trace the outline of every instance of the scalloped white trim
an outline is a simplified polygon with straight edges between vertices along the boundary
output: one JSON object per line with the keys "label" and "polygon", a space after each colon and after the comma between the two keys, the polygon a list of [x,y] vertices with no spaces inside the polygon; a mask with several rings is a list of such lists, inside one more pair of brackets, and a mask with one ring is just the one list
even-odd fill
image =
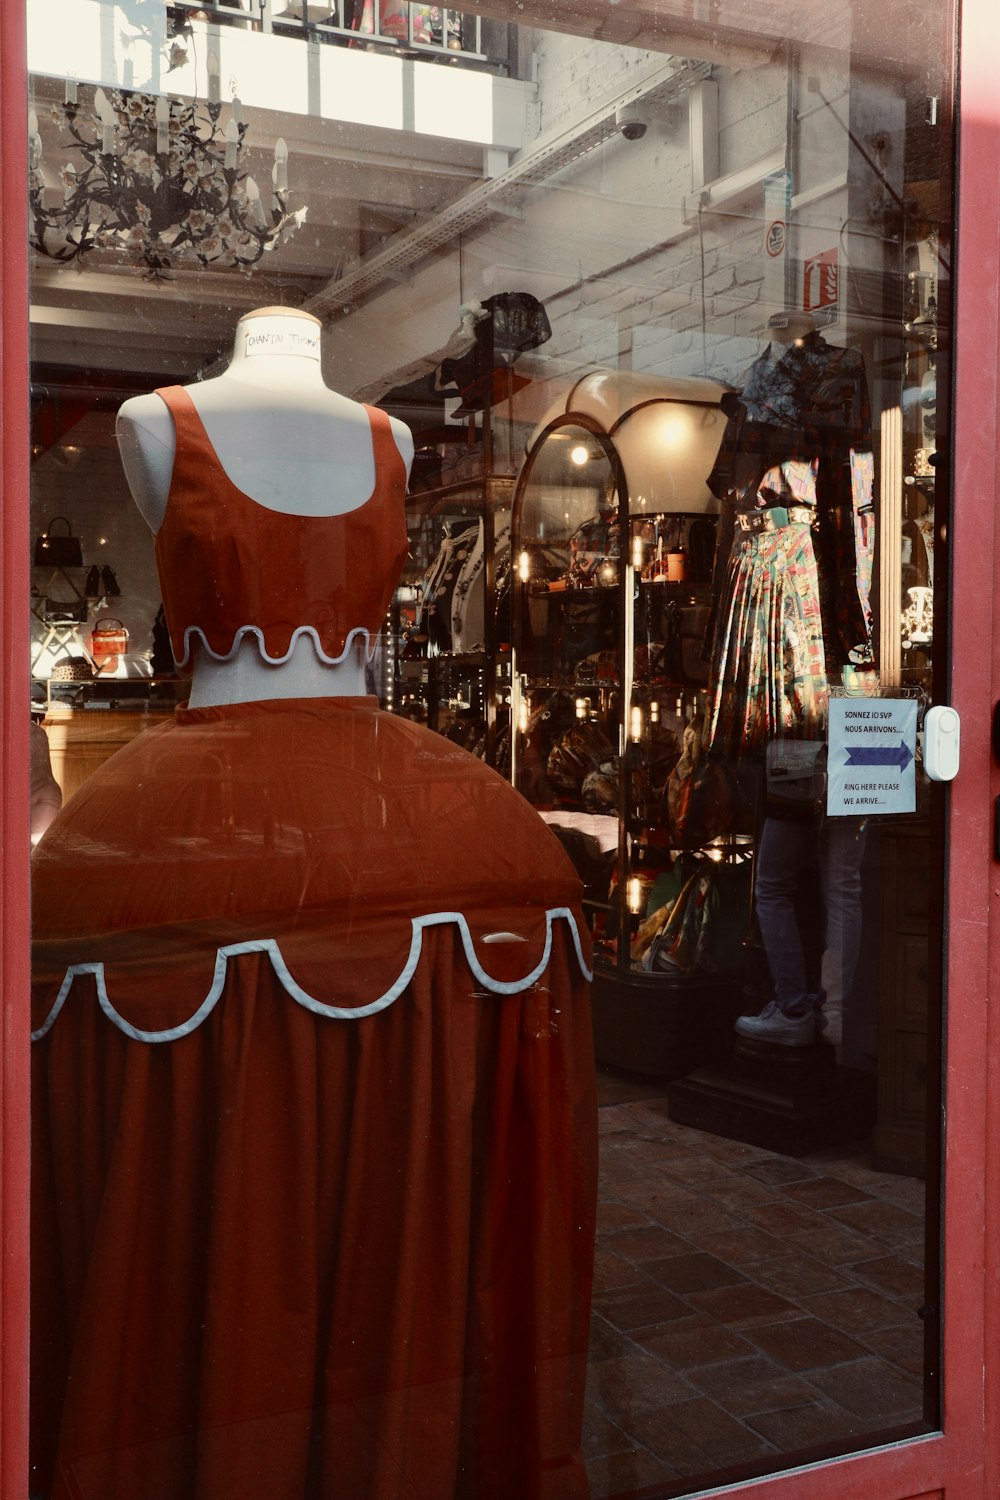
{"label": "scalloped white trim", "polygon": [[356,637],[364,640],[367,660],[372,661],[378,649],[378,634],[373,637],[366,627],[354,627],[347,635],[342,653],[332,657],[323,650],[317,628],[312,626],[299,626],[293,631],[287,652],[282,655],[272,656],[267,652],[263,630],[254,624],[237,628],[231,646],[226,654],[216,653],[209,644],[201,626],[188,626],[184,632],[184,656],[175,664],[179,669],[187,666],[191,659],[191,639],[197,637],[202,650],[215,661],[225,663],[233,661],[245,636],[256,636],[261,658],[269,665],[275,666],[287,663],[293,654],[299,639],[305,637],[311,638],[317,656],[325,665],[334,666],[341,664],[347,657]]}
{"label": "scalloped white trim", "polygon": [[[133,1026],[115,1009],[107,993],[102,961],[69,965],[48,1017],[31,1035],[32,1042],[42,1039],[54,1024],[67,999],[76,975],[94,975],[100,1008],[114,1025],[132,1040],[149,1043],[172,1042],[189,1034],[207,1019],[223,992],[229,958],[250,952],[266,952],[278,981],[293,1000],[315,1014],[331,1019],[358,1020],[389,1008],[410,982],[420,961],[423,929],[452,922],[458,927],[469,968],[482,986],[496,994],[509,995],[528,989],[543,973],[551,957],[553,922],[558,918],[568,921],[580,969],[589,983],[594,975],[586,963],[576,919],[570,908],[562,907],[546,910],[546,938],[542,958],[530,972],[519,980],[501,981],[489,976],[479,963],[466,918],[460,912],[433,913],[411,919],[412,931],[409,955],[397,980],[377,999],[359,1007],[342,1007],[325,1003],[308,994],[295,982],[274,939],[257,939],[218,947],[212,983],[207,995],[189,1019],[179,1025],[159,1031],[144,1031]],[[515,934],[491,934],[483,941],[501,941]]]}

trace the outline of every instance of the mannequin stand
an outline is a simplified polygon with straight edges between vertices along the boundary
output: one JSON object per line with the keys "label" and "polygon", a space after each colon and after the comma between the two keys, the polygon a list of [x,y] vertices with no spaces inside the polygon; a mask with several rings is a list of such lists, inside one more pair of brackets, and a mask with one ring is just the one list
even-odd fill
{"label": "mannequin stand", "polygon": [[823,1043],[810,1047],[790,1047],[737,1037],[732,1060],[705,1067],[669,1084],[669,1117],[676,1122],[796,1158],[869,1135],[875,1122],[876,1084],[874,1076],[836,1065],[832,1047]]}

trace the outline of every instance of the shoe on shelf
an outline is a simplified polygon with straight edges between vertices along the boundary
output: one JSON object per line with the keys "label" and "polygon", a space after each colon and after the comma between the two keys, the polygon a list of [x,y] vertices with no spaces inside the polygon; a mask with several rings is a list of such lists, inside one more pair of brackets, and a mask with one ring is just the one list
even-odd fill
{"label": "shoe on shelf", "polygon": [[813,1006],[808,1002],[790,1012],[783,1012],[775,1001],[771,1001],[758,1016],[740,1016],[735,1023],[735,1031],[740,1037],[787,1046],[800,1047],[812,1046],[816,1039],[816,1016]]}

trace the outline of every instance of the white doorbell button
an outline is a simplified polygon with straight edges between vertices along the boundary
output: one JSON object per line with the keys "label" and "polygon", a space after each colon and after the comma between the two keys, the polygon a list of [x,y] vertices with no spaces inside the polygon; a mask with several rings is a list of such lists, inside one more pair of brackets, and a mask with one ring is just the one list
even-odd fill
{"label": "white doorbell button", "polygon": [[936,781],[951,781],[959,769],[960,751],[960,716],[956,710],[948,706],[936,705],[927,710],[924,720],[924,769],[929,779]]}

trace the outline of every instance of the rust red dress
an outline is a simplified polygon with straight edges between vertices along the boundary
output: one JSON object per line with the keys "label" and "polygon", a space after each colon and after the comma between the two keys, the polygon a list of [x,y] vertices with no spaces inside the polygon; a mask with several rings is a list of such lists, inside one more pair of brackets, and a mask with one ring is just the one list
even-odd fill
{"label": "rust red dress", "polygon": [[[579,1451],[593,1241],[596,1118],[587,983],[589,957],[576,877],[538,817],[501,779],[463,751],[360,698],[263,702],[179,711],[174,722],[142,734],[85,782],[35,850],[33,1491],[66,1500],[439,1500],[577,1500],[588,1493]],[[266,654],[279,659],[303,625],[334,660],[355,631],[374,637],[385,602],[315,589],[314,609],[290,620],[280,584],[303,546],[322,586],[322,551],[351,547],[351,517],[370,527],[366,567],[398,568],[402,488],[373,418],[379,478],[368,505],[329,522],[267,513],[270,585],[259,568],[249,586],[260,606],[245,616],[247,560],[236,566],[220,625],[232,644],[249,624]],[[196,630],[222,656],[219,618],[199,606],[252,501],[234,491],[220,467],[187,462],[207,441],[187,397],[170,396],[179,444],[165,527],[202,534],[177,590],[168,547],[157,548],[174,643]]]}

